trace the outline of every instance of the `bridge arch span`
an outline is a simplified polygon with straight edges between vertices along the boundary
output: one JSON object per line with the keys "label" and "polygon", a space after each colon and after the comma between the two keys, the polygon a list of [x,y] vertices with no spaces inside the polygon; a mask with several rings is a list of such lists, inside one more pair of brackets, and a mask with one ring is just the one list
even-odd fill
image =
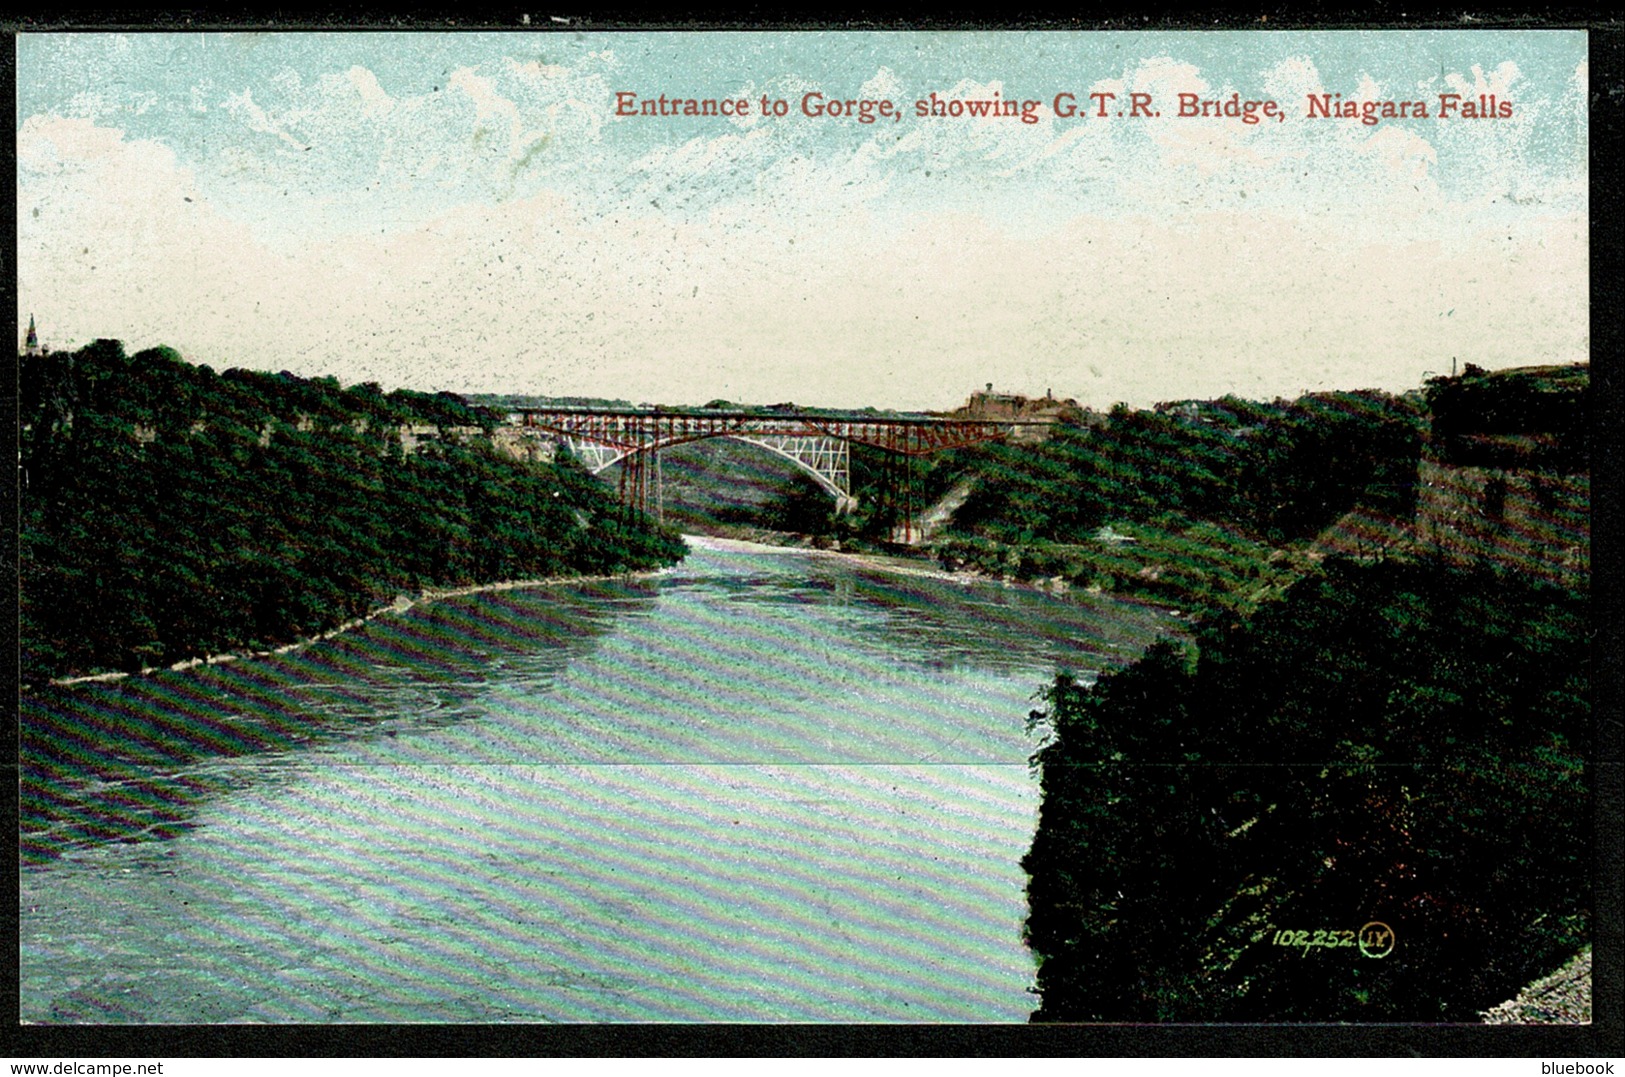
{"label": "bridge arch span", "polygon": [[577,438],[566,439],[572,454],[584,463],[591,474],[599,474],[637,452],[652,453],[662,449],[698,441],[725,438],[749,444],[765,450],[789,462],[812,479],[818,487],[835,501],[837,513],[850,512],[857,504],[850,487],[849,445],[846,440],[824,436],[730,433],[718,433],[696,436],[675,436],[657,440],[637,450],[631,450]]}

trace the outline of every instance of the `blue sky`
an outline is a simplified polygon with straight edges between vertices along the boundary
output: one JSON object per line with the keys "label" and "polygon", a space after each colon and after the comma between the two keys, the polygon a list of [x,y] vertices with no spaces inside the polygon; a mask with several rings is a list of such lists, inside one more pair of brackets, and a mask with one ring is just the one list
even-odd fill
{"label": "blue sky", "polygon": [[[1586,38],[1582,32],[609,34],[23,34],[18,41],[19,317],[36,316],[48,343],[71,345],[102,336],[173,345],[194,360],[438,389],[592,394],[677,403],[713,399],[944,408],[988,380],[1008,390],[1074,396],[1095,406],[1221,394],[1289,395],[1311,388],[1409,387],[1458,358],[1490,367],[1587,358]],[[617,118],[615,92],[750,99],[746,118]],[[1305,117],[1308,94],[1426,102],[1430,116],[1372,124]],[[912,103],[934,92],[943,99],[1033,98],[1039,120],[916,118]],[[1258,124],[1174,116],[1179,93],[1278,100],[1286,119]],[[1061,118],[1050,112],[1056,93],[1151,93],[1158,118]],[[892,99],[905,116],[871,125],[799,114],[804,94]],[[1436,118],[1439,93],[1510,102],[1511,118]],[[783,119],[754,114],[763,94],[789,103]]]}

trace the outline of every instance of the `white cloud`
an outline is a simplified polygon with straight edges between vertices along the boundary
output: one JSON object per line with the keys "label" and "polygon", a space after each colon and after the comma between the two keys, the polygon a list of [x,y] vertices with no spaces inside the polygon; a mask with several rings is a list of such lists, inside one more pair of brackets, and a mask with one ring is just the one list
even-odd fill
{"label": "white cloud", "polygon": [[371,118],[387,115],[394,105],[394,101],[381,87],[374,73],[366,68],[357,65],[351,67],[346,74],[347,80],[360,97],[364,115]]}
{"label": "white cloud", "polygon": [[903,88],[896,74],[888,67],[882,66],[872,77],[863,83],[857,96],[864,99],[889,99],[900,105]]}
{"label": "white cloud", "polygon": [[[1212,87],[1195,65],[1165,56],[1145,60],[1133,71],[1128,80],[1128,92],[1152,93],[1154,100],[1175,101],[1179,93],[1206,94]],[[1125,107],[1129,102],[1117,101],[1118,107]]]}
{"label": "white cloud", "polygon": [[1303,103],[1310,94],[1325,93],[1317,67],[1308,56],[1296,56],[1281,61],[1264,72],[1262,82],[1264,95],[1276,99],[1293,114],[1301,114],[1304,108]]}
{"label": "white cloud", "polygon": [[306,144],[292,134],[280,123],[254,102],[251,89],[245,89],[242,93],[228,97],[223,105],[228,111],[245,119],[247,125],[251,131],[273,135],[294,148],[304,150],[308,148]]}
{"label": "white cloud", "polygon": [[1480,65],[1474,65],[1471,70],[1472,77],[1470,81],[1460,73],[1454,72],[1446,74],[1446,83],[1452,92],[1464,95],[1494,94],[1504,98],[1508,96],[1521,74],[1516,63],[1509,60],[1501,63],[1491,72],[1486,74]]}
{"label": "white cloud", "polygon": [[1361,102],[1382,100],[1387,96],[1381,86],[1368,74],[1363,74],[1350,99],[1356,101]]}
{"label": "white cloud", "polygon": [[1381,162],[1382,166],[1401,184],[1410,183],[1414,187],[1428,180],[1431,168],[1437,164],[1438,156],[1435,147],[1415,131],[1405,128],[1390,126],[1377,128],[1360,148],[1363,153]]}
{"label": "white cloud", "polygon": [[515,103],[496,91],[494,79],[478,75],[475,69],[464,67],[453,71],[448,81],[448,86],[465,94],[475,106],[477,120],[483,122],[494,117],[506,121],[509,131],[509,144],[518,143],[524,130]]}

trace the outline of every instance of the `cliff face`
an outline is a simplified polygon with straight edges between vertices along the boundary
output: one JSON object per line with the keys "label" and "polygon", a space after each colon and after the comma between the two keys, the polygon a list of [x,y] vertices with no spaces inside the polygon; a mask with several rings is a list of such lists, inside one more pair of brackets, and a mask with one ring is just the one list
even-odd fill
{"label": "cliff face", "polygon": [[1434,379],[1427,389],[1433,425],[1418,470],[1417,534],[1422,545],[1454,565],[1487,564],[1570,586],[1583,586],[1589,575],[1589,371],[1584,365],[1564,367],[1533,367],[1487,373],[1472,367],[1461,377]]}
{"label": "cliff face", "polygon": [[1419,464],[1417,526],[1420,543],[1452,564],[1486,563],[1572,586],[1582,585],[1589,577],[1589,476],[1530,470],[1458,466],[1425,456]]}

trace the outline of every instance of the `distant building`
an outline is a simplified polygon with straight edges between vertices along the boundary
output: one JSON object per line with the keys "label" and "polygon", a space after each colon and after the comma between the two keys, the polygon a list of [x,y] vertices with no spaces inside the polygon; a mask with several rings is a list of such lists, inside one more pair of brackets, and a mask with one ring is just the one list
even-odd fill
{"label": "distant building", "polygon": [[1430,379],[1427,390],[1431,427],[1418,469],[1417,536],[1423,547],[1456,564],[1489,564],[1560,582],[1580,584],[1589,578],[1589,368],[1585,365],[1529,367],[1487,372],[1469,364],[1461,376]]}
{"label": "distant building", "polygon": [[[972,392],[965,406],[948,413],[948,417],[980,421],[1037,420],[1087,422],[1093,413],[1082,407],[1073,399],[1057,400],[1049,390],[1044,397],[1031,398],[1018,394],[994,392],[992,383],[987,383],[985,390]],[[1043,426],[1017,427],[1010,437],[1019,443],[1041,442],[1048,436],[1049,428]]]}
{"label": "distant building", "polygon": [[1022,416],[1022,412],[1028,401],[1026,397],[1019,395],[993,392],[990,382],[987,390],[972,392],[965,409],[973,417],[979,419],[1014,419]]}
{"label": "distant building", "polygon": [[23,354],[31,356],[41,355],[42,351],[36,330],[34,318],[31,313],[24,345]]}
{"label": "distant building", "polygon": [[1084,410],[1074,399],[1057,400],[1050,389],[1043,397],[1031,398],[1019,394],[995,392],[992,383],[988,383],[985,389],[971,393],[966,405],[952,413],[955,417],[982,420],[1063,418],[1080,416]]}

